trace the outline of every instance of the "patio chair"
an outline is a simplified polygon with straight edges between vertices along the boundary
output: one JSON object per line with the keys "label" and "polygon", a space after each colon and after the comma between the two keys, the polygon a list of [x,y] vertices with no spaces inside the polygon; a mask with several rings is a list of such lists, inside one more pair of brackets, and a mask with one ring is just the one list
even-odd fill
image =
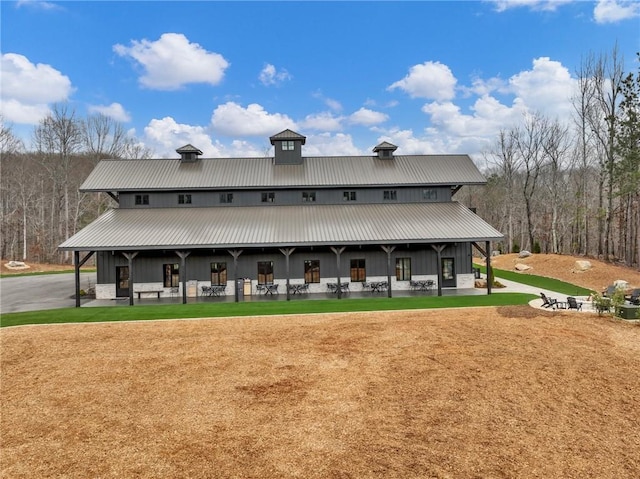
{"label": "patio chair", "polygon": [[603,296],[611,298],[615,294],[617,287],[618,286],[613,285],[609,285],[603,293],[602,292]]}
{"label": "patio chair", "polygon": [[582,302],[578,302],[575,297],[567,297],[567,301],[568,307],[569,310],[574,309],[581,312],[583,303]]}
{"label": "patio chair", "polygon": [[541,291],[540,295],[542,299],[543,303],[542,302],[542,307],[547,308],[553,307],[554,308],[556,307],[558,303],[557,299],[549,298],[543,293]]}

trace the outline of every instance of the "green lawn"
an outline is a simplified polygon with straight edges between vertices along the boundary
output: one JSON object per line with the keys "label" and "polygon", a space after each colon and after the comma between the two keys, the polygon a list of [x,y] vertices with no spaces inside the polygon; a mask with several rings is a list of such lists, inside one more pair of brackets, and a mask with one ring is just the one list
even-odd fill
{"label": "green lawn", "polygon": [[177,304],[144,306],[138,305],[134,306],[69,308],[4,314],[0,319],[0,327],[35,324],[116,321],[123,321],[186,318],[198,318],[267,315],[305,314],[316,313],[414,309],[489,306],[520,305],[527,304],[535,295],[516,293],[502,293],[489,295],[426,297],[325,300],[261,302]]}
{"label": "green lawn", "polygon": [[[520,273],[493,268],[495,278],[501,278],[512,281],[564,294],[568,296],[587,296],[593,292],[588,289],[569,283],[561,281],[556,279],[533,275]],[[486,274],[486,266],[475,265],[479,267],[482,273]]]}

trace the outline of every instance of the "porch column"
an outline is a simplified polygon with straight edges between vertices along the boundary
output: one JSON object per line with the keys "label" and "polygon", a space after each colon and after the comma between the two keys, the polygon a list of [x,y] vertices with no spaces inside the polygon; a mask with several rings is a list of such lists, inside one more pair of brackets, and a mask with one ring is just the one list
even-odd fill
{"label": "porch column", "polygon": [[478,244],[474,242],[472,244],[485,258],[487,269],[487,294],[491,294],[491,285],[489,280],[490,262],[489,255],[490,257],[490,243],[488,240],[486,243],[485,250],[482,249]]}
{"label": "porch column", "polygon": [[[190,252],[184,251],[176,251],[176,254],[180,257],[181,261],[179,272],[180,277],[182,285],[182,299],[183,297],[182,303],[185,304],[187,303],[186,279],[186,259],[190,254]],[[196,293],[197,296],[197,290]]]}
{"label": "porch column", "polygon": [[286,272],[286,298],[288,302],[290,299],[290,256],[296,248],[279,248],[280,252],[285,256]]}
{"label": "porch column", "polygon": [[381,245],[381,248],[386,252],[387,256],[387,283],[388,285],[387,294],[389,298],[392,298],[391,275],[392,268],[391,257],[392,252],[397,248],[394,246],[387,246]]}
{"label": "porch column", "polygon": [[490,295],[492,291],[493,275],[491,269],[491,242],[487,240],[485,245],[486,249],[486,253],[485,257],[486,257],[487,280],[487,294]]}
{"label": "porch column", "polygon": [[133,259],[137,256],[138,252],[126,253],[128,252],[122,252],[123,256],[128,260],[129,278],[129,305],[132,306],[134,305],[134,299],[133,295],[134,291],[134,278]]}
{"label": "porch column", "polygon": [[233,267],[233,276],[234,288],[235,302],[239,302],[239,296],[237,276],[237,267],[238,257],[242,254],[243,250],[228,250],[229,254],[234,258]]}
{"label": "porch column", "polygon": [[441,259],[441,252],[445,249],[446,245],[433,245],[432,243],[431,247],[436,251],[437,255],[437,273],[438,296],[442,296],[442,283],[443,279]]}
{"label": "porch column", "polygon": [[336,254],[337,277],[337,293],[338,299],[341,299],[342,294],[341,293],[341,289],[340,266],[340,256],[342,252],[347,248],[343,246],[344,247],[333,247],[329,248]]}
{"label": "porch column", "polygon": [[80,307],[81,303],[80,302],[80,267],[85,264],[87,260],[93,256],[94,252],[93,251],[89,252],[80,262],[79,255],[79,251],[74,251],[75,278],[75,307]]}

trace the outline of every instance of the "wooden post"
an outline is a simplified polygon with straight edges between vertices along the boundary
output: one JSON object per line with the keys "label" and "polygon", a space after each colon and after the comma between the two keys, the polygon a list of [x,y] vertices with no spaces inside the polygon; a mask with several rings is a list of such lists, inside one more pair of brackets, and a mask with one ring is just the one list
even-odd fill
{"label": "wooden post", "polygon": [[286,300],[289,301],[290,299],[290,256],[296,248],[280,248],[280,252],[285,256],[286,272]]}
{"label": "wooden post", "polygon": [[340,256],[342,253],[346,248],[347,247],[333,247],[329,248],[336,254],[337,278],[337,293],[338,299],[341,299],[342,294],[341,289],[341,285],[340,270],[341,266],[340,261]]}
{"label": "wooden post", "polygon": [[[182,251],[176,251],[176,254],[180,257],[181,261],[180,265],[179,274],[181,280],[182,286],[182,292],[183,304],[187,303],[186,277],[186,259],[190,254],[190,252]],[[197,297],[197,290],[196,295]]]}
{"label": "wooden post", "polygon": [[229,254],[234,258],[233,276],[234,288],[235,302],[239,302],[239,294],[237,277],[237,267],[238,257],[242,254],[243,250],[228,250]]}
{"label": "wooden post", "polygon": [[134,296],[133,298],[134,290],[134,276],[133,263],[133,259],[137,256],[138,252],[126,253],[128,252],[124,252],[122,253],[128,261],[129,277],[129,305],[132,306],[134,305]]}
{"label": "wooden post", "polygon": [[395,250],[396,246],[387,246],[381,245],[381,247],[387,254],[387,285],[388,283],[387,294],[390,299],[392,297],[391,276],[391,270],[392,266],[391,261],[391,253]]}
{"label": "wooden post", "polygon": [[92,251],[87,254],[81,261],[79,258],[79,251],[74,251],[75,278],[75,307],[81,307],[80,296],[80,267],[86,263],[89,258],[93,256],[94,252]]}
{"label": "wooden post", "polygon": [[492,290],[493,275],[491,269],[491,242],[486,240],[486,257],[487,279],[487,294],[490,295]]}
{"label": "wooden post", "polygon": [[434,250],[436,251],[437,255],[437,267],[438,279],[437,283],[438,287],[438,296],[442,296],[442,283],[443,279],[441,259],[441,252],[445,249],[446,245],[431,245]]}

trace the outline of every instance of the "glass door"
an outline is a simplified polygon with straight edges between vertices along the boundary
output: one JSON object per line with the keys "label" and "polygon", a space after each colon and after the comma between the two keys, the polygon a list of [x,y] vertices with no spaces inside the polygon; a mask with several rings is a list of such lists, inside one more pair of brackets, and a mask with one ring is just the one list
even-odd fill
{"label": "glass door", "polygon": [[456,282],[455,269],[454,258],[441,258],[442,283],[442,287],[456,287]]}
{"label": "glass door", "polygon": [[116,297],[129,297],[129,266],[116,266]]}

